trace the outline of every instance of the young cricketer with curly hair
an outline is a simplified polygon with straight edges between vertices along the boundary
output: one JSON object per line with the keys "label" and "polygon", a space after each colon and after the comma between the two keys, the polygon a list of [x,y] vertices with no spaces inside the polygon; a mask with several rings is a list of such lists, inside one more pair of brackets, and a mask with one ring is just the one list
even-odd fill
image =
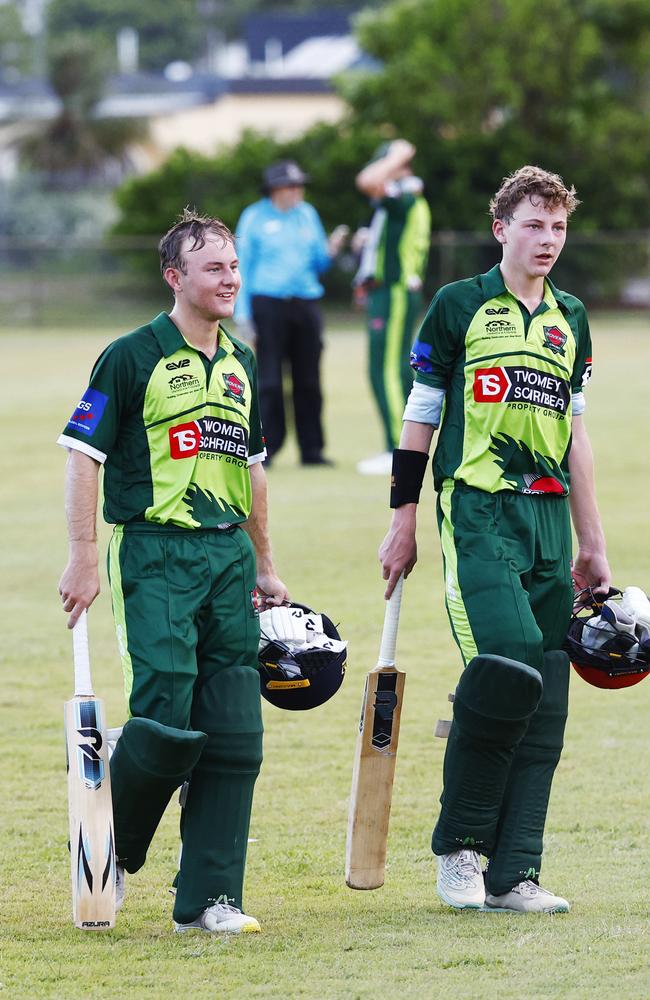
{"label": "young cricketer with curly hair", "polygon": [[[585,309],[580,300],[556,288],[547,277],[565,244],[568,220],[579,201],[558,175],[527,165],[506,178],[491,202],[492,230],[502,249],[502,262],[486,273],[442,287],[433,299],[412,350],[415,383],[406,405],[400,445],[393,455],[392,524],[379,552],[389,597],[401,572],[409,573],[416,562],[416,510],[433,433],[439,427],[433,472],[444,564],[446,607],[465,667],[457,687],[445,760],[440,814],[432,836],[432,850],[438,857],[438,894],[452,907],[535,913],[568,911],[568,901],[539,886],[544,828],[553,775],[561,754],[568,702],[569,659],[562,649],[572,611],[573,585],[608,590],[610,574],[595,496],[592,454],[583,419],[585,386],[591,370],[591,341]],[[572,568],[571,519],[579,542]],[[485,874],[481,869],[481,854],[488,859]]]}
{"label": "young cricketer with curly hair", "polygon": [[99,593],[98,559],[95,527],[99,469],[103,467],[104,516],[114,527],[108,555],[111,595],[129,714],[111,761],[117,864],[117,903],[122,904],[125,873],[141,869],[160,819],[175,789],[189,780],[181,819],[182,849],[173,916],[176,931],[247,933],[259,931],[258,921],[243,912],[242,891],[253,789],[262,759],[262,724],[257,656],[259,637],[258,598],[268,605],[282,605],[288,593],[274,570],[267,526],[267,490],[263,462],[265,451],[258,412],[256,368],[252,350],[229,336],[222,323],[231,319],[241,282],[233,235],[221,221],[187,211],[159,245],[162,276],[174,295],[174,309],[110,344],[95,363],[88,388],[58,441],[69,450],[65,491],[71,554],[58,587],[71,628]]}

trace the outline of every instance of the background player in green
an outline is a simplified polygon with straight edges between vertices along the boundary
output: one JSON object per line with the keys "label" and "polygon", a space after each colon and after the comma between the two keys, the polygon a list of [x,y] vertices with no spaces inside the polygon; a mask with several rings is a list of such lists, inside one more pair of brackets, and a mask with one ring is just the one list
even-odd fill
{"label": "background player in green", "polygon": [[[572,609],[573,585],[608,590],[610,575],[595,494],[591,448],[583,422],[584,387],[591,370],[591,344],[585,311],[581,301],[555,288],[547,277],[565,243],[568,218],[578,201],[559,176],[528,165],[506,178],[492,201],[493,233],[502,247],[502,262],[488,273],[443,287],[432,301],[412,350],[415,383],[406,406],[400,446],[393,454],[392,525],[379,551],[389,596],[401,571],[410,572],[416,561],[416,509],[434,429],[441,426],[433,463],[449,619],[465,664],[455,695],[453,720],[445,758],[441,811],[431,840],[438,858],[438,893],[452,907],[535,912],[565,912],[569,903],[539,886],[543,831],[553,774],[561,753],[567,711],[569,662],[562,648]],[[578,542],[572,571],[569,507]],[[481,871],[481,853],[489,859],[485,875]]]}
{"label": "background player in green", "polygon": [[423,195],[423,182],[413,174],[411,164],[417,149],[408,140],[397,139],[381,147],[374,159],[357,175],[357,187],[372,199],[375,210],[363,247],[359,268],[354,280],[355,299],[367,309],[368,365],[371,386],[382,422],[387,451],[359,462],[358,472],[371,475],[388,475],[391,467],[392,451],[399,439],[403,408],[412,384],[409,356],[415,321],[421,305],[421,291],[429,251],[431,222],[430,209]]}
{"label": "background player in green", "polygon": [[182,850],[174,911],[175,930],[259,932],[259,923],[242,912],[242,888],[253,789],[262,758],[262,729],[257,654],[259,636],[256,587],[264,604],[280,605],[288,596],[274,569],[267,527],[267,488],[262,462],[265,454],[258,413],[255,364],[250,348],[231,339],[220,322],[231,317],[241,281],[233,237],[223,222],[187,213],[160,241],[161,271],[175,298],[173,310],[108,346],[93,368],[90,385],[58,442],[69,449],[65,494],[71,551],[59,588],[70,628],[99,593],[95,524],[100,464],[104,467],[104,515],[115,527],[109,550],[109,571],[114,618],[124,673],[129,717],[111,760],[118,870],[118,903],[123,897],[124,871],[135,872],[143,865],[150,842],[173,791],[190,778],[181,819]]}

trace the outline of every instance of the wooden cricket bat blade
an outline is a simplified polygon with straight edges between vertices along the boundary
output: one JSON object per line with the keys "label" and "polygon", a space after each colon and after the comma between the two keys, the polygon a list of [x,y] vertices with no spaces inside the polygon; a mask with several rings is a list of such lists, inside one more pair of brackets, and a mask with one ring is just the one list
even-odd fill
{"label": "wooden cricket bat blade", "polygon": [[374,889],[383,886],[386,858],[388,833],[405,676],[404,672],[390,667],[373,669],[367,675],[354,763],[348,825],[346,852],[346,884],[352,889]]}
{"label": "wooden cricket bat blade", "polygon": [[83,624],[75,626],[75,696],[64,704],[64,717],[68,779],[69,833],[73,921],[76,927],[85,930],[109,929],[115,926],[116,867],[114,830],[108,749],[103,701],[94,696],[90,678],[84,615]]}

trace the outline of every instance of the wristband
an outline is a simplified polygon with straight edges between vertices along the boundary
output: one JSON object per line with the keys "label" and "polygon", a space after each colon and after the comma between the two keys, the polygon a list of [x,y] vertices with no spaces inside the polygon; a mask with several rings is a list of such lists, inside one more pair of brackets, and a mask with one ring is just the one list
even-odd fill
{"label": "wristband", "polygon": [[412,450],[397,448],[393,450],[390,501],[390,507],[394,509],[408,503],[418,503],[425,472],[429,458],[428,454]]}

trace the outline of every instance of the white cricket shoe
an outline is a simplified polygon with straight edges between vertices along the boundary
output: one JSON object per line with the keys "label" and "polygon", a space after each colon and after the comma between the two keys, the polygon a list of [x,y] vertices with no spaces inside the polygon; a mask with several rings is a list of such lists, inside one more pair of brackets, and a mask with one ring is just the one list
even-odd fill
{"label": "white cricket shoe", "polygon": [[437,893],[446,904],[459,909],[481,909],[486,901],[485,888],[479,853],[466,848],[438,857]]}
{"label": "white cricket shoe", "polygon": [[514,886],[508,893],[495,896],[486,892],[485,907],[486,912],[491,910],[518,913],[545,913],[549,914],[570,912],[569,902],[544,889],[531,880],[525,880]]}
{"label": "white cricket shoe", "polygon": [[207,908],[193,921],[189,923],[180,923],[174,922],[174,932],[184,932],[190,930],[200,930],[212,933],[259,933],[261,929],[258,921],[253,917],[245,915],[241,910],[229,904],[218,903]]}
{"label": "white cricket shoe", "polygon": [[363,475],[389,475],[392,470],[392,452],[386,452],[368,458],[361,461],[357,464],[357,472]]}
{"label": "white cricket shoe", "polygon": [[125,868],[118,862],[116,862],[116,868],[115,883],[116,887],[115,896],[115,907],[116,911],[119,911],[123,905],[125,893]]}

